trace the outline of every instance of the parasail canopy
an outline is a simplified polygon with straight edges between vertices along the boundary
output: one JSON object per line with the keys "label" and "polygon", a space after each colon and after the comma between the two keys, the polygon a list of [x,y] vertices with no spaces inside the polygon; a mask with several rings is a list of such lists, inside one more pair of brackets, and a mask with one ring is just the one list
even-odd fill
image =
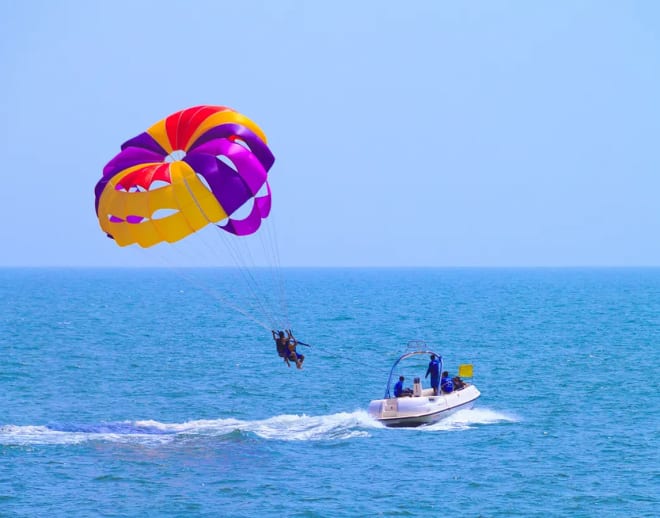
{"label": "parasail canopy", "polygon": [[255,233],[271,210],[271,192],[268,183],[268,172],[274,162],[274,157],[267,145],[266,135],[252,120],[229,108],[218,106],[197,106],[174,113],[123,144],[119,153],[104,167],[102,177],[95,187],[95,204],[100,226],[120,247],[136,243],[145,248],[164,242],[175,243],[211,223],[228,232],[240,236]]}

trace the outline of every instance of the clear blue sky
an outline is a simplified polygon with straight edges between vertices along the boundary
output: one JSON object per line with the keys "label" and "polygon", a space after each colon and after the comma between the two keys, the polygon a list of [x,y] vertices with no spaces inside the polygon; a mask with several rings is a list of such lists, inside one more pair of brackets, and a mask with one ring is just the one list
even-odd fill
{"label": "clear blue sky", "polygon": [[118,152],[121,143],[172,112],[198,104],[228,105],[252,118],[265,130],[277,159],[271,177],[282,262],[286,265],[331,266],[507,266],[660,265],[660,2],[616,1],[308,1],[59,1],[4,1],[0,21],[0,151],[2,155],[0,202],[0,265],[130,265],[135,256],[116,246],[99,230],[93,208],[93,188],[104,164]]}

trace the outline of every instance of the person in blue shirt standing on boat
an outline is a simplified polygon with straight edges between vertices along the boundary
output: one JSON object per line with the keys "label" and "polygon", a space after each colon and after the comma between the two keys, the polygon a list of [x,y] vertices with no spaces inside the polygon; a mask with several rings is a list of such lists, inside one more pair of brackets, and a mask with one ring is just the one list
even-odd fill
{"label": "person in blue shirt standing on boat", "polygon": [[450,393],[454,390],[453,382],[449,375],[448,371],[443,371],[442,376],[441,382],[441,386],[442,392],[446,393]]}
{"label": "person in blue shirt standing on boat", "polygon": [[434,355],[436,354],[431,354],[429,364],[426,372],[425,379],[431,374],[431,387],[432,385],[434,395],[438,395],[438,390],[440,383],[440,374],[439,370],[440,366],[439,359]]}

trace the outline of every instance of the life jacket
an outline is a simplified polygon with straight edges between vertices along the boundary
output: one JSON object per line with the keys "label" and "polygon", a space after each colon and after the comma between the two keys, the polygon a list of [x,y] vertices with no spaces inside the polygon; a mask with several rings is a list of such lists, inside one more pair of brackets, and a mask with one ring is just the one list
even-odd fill
{"label": "life jacket", "polygon": [[289,356],[288,339],[280,340],[280,338],[276,339],[276,344],[278,355],[283,358],[288,358]]}
{"label": "life jacket", "polygon": [[449,378],[443,378],[441,383],[441,387],[442,391],[446,393],[450,393],[452,392],[454,388],[452,380]]}

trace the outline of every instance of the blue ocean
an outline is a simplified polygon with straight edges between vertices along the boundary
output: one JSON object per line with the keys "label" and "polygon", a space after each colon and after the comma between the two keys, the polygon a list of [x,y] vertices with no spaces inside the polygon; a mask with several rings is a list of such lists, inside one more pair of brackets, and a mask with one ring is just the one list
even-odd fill
{"label": "blue ocean", "polygon": [[[0,515],[10,517],[134,516],[321,517],[349,516],[592,517],[650,517],[660,515],[660,269],[284,269],[288,315],[297,337],[312,347],[298,347],[306,357],[302,370],[287,367],[277,355],[271,333],[198,287],[200,283],[223,292],[223,270],[195,270],[197,284],[167,269],[0,269]],[[388,430],[365,413],[370,400],[382,398],[390,368],[410,340],[422,339],[443,356],[445,367],[454,373],[461,362],[474,364],[473,382],[483,394],[473,409],[463,410],[429,427]]]}

